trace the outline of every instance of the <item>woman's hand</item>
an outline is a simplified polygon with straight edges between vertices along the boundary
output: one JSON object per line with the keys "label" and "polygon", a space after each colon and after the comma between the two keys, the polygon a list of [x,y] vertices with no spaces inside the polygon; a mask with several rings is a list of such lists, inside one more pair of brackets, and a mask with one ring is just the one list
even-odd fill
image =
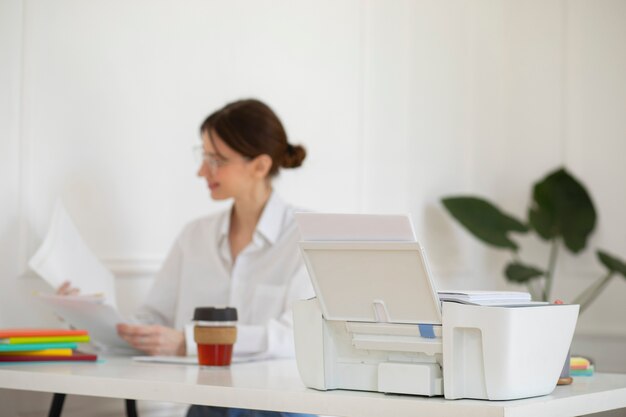
{"label": "woman's hand", "polygon": [[57,288],[56,293],[58,295],[63,295],[70,296],[77,295],[80,293],[80,289],[78,288],[71,287],[71,282],[69,281],[65,281],[61,286]]}
{"label": "woman's hand", "polygon": [[119,336],[135,348],[151,355],[170,355],[185,356],[186,350],[184,332],[160,325],[143,325],[117,324],[117,331]]}

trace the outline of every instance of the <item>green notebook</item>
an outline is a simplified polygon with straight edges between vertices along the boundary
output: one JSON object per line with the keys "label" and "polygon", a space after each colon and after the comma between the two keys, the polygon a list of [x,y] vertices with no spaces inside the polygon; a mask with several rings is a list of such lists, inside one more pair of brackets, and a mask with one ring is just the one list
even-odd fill
{"label": "green notebook", "polygon": [[64,348],[77,349],[77,343],[69,342],[58,343],[40,343],[18,344],[0,344],[0,352],[6,352],[29,351],[33,351],[45,349],[55,349]]}

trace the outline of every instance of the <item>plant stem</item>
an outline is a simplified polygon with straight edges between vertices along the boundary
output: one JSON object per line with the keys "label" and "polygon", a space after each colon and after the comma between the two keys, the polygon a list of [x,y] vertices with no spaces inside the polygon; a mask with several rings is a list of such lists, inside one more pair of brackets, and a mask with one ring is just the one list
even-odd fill
{"label": "plant stem", "polygon": [[572,304],[580,304],[580,309],[579,313],[582,313],[600,293],[609,282],[613,276],[613,271],[609,271],[607,275],[603,277],[601,277],[588,287],[572,301]]}
{"label": "plant stem", "polygon": [[[537,298],[537,294],[535,291],[532,280],[528,280],[527,282],[526,280],[526,288],[528,288],[528,292],[530,293],[530,299],[532,300],[536,300]],[[512,250],[511,253],[511,257],[513,260],[513,262],[521,263],[521,260],[516,250]]]}
{"label": "plant stem", "polygon": [[526,282],[526,285],[528,290],[531,295],[531,299],[534,300],[538,299],[537,298],[537,295],[535,289],[532,284],[532,280],[530,280]]}
{"label": "plant stem", "polygon": [[[534,279],[533,281],[532,279],[527,281],[525,283],[532,300],[536,300],[537,298],[537,293],[534,285],[533,284]],[[513,261],[517,263],[521,263],[521,260],[517,251],[513,250],[511,254]]]}
{"label": "plant stem", "polygon": [[553,238],[550,253],[548,268],[546,272],[546,278],[543,295],[543,301],[549,301],[552,287],[558,254],[558,238]]}

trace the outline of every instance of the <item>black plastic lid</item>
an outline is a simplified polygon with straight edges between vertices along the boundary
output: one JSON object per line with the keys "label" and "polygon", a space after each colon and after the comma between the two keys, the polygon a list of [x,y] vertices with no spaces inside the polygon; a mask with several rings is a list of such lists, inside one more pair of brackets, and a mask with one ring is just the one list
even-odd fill
{"label": "black plastic lid", "polygon": [[193,320],[198,321],[237,321],[238,317],[236,308],[230,307],[221,308],[211,307],[198,307],[195,308]]}

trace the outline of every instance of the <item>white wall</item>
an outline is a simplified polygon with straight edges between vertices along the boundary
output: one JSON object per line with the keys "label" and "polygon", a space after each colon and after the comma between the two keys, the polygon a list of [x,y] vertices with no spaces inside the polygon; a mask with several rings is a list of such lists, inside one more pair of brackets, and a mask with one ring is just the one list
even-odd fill
{"label": "white wall", "polygon": [[[601,273],[591,248],[602,247],[626,258],[626,187],[620,186],[626,172],[623,155],[626,150],[626,3],[619,0],[579,1],[575,0],[343,1],[88,1],[0,0],[0,275],[0,326],[33,325],[51,321],[31,300],[30,291],[47,287],[27,271],[26,261],[41,241],[56,197],[62,197],[89,245],[118,276],[118,294],[127,311],[140,299],[179,229],[187,220],[225,207],[210,201],[202,181],[196,180],[191,148],[198,140],[198,126],[206,115],[226,102],[243,97],[258,97],[271,104],[283,120],[293,141],[305,144],[310,153],[302,169],[283,173],[275,186],[288,201],[317,210],[369,212],[411,212],[420,239],[426,244],[439,287],[504,288],[501,272],[507,255],[483,247],[449,219],[438,202],[443,196],[462,193],[480,194],[497,202],[506,210],[524,218],[532,182],[558,166],[565,165],[590,187],[601,221],[583,257],[562,256],[554,294],[568,300]],[[618,277],[580,319],[574,349],[595,357],[599,369],[626,372],[626,360],[621,352],[626,343],[626,281]],[[547,255],[544,244],[527,238],[525,254],[543,264]],[[45,399],[6,402],[0,390],[0,400],[25,411],[42,409]]]}

